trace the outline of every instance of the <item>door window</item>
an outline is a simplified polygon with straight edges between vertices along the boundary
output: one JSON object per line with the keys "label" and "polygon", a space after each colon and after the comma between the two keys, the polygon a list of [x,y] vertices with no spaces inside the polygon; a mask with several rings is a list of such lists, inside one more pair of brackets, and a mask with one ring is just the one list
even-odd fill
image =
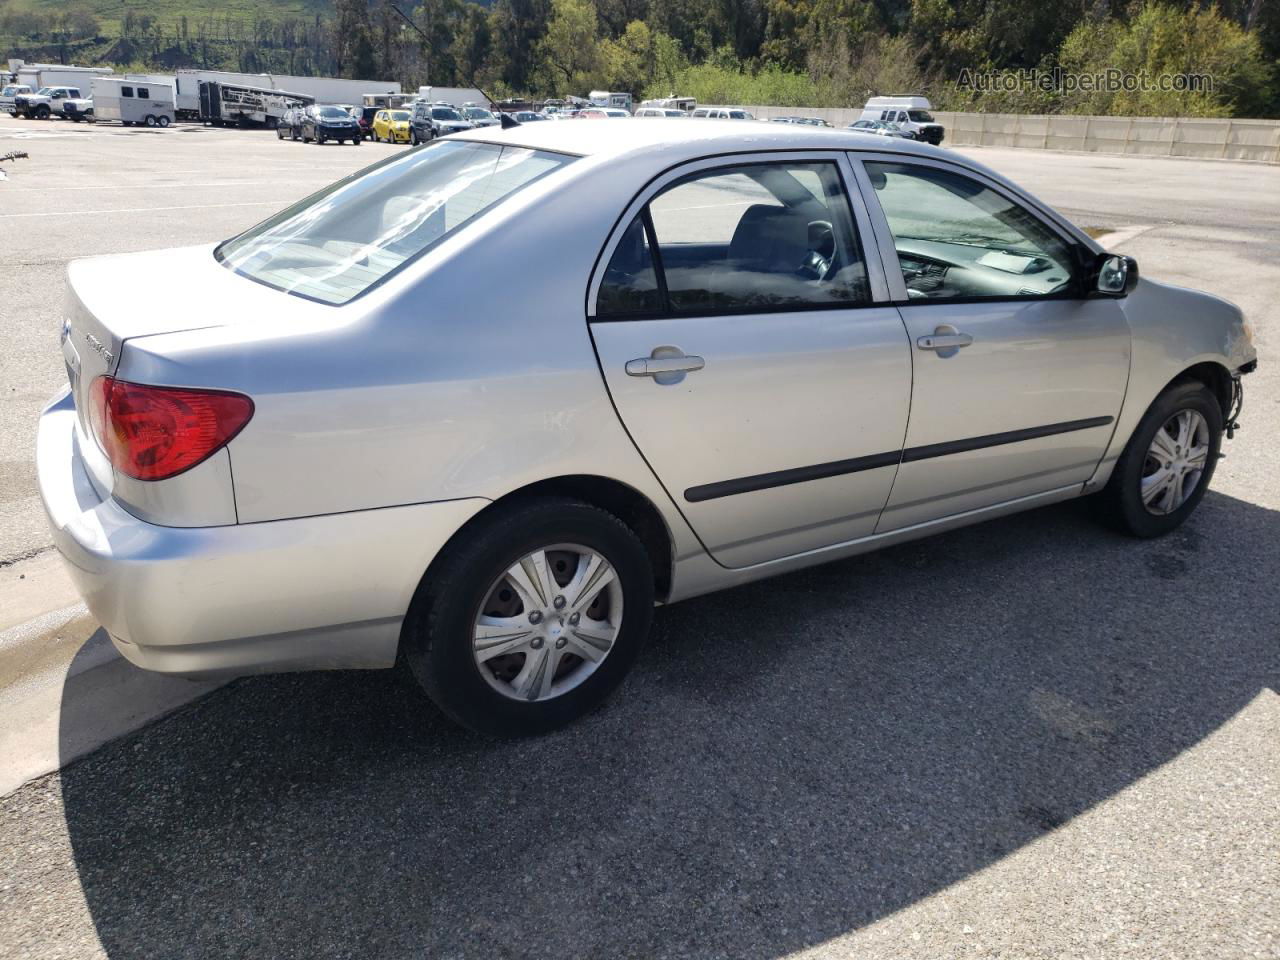
{"label": "door window", "polygon": [[[597,307],[598,316],[641,313],[702,314],[758,312],[768,310],[847,306],[869,301],[867,274],[847,199],[836,166],[828,162],[747,164],[698,172],[678,180],[658,194],[625,233],[602,281]],[[651,235],[642,222],[646,212],[651,221]],[[657,258],[649,246],[656,242]]]}
{"label": "door window", "polygon": [[892,233],[908,294],[911,300],[1040,297],[1069,294],[1075,289],[1072,251],[1068,244],[1027,210],[1001,194],[964,175],[929,166],[894,162],[867,162],[866,169]]}
{"label": "door window", "polygon": [[121,86],[120,91],[121,97],[128,98],[133,98],[134,95],[132,86]]}

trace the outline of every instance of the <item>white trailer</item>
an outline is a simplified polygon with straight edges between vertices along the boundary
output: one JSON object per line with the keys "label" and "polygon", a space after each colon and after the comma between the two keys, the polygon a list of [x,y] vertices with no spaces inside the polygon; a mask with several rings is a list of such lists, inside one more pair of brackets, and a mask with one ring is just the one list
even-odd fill
{"label": "white trailer", "polygon": [[629,114],[633,109],[633,98],[631,93],[602,91],[591,91],[588,96],[590,103],[595,106],[627,110]]}
{"label": "white trailer", "polygon": [[66,86],[79,87],[87,91],[94,77],[111,75],[115,72],[109,67],[87,67],[38,63],[22,63],[16,72],[15,83],[28,85],[35,91],[43,87]]}
{"label": "white trailer", "polygon": [[477,88],[455,88],[435,86],[419,86],[417,92],[417,100],[424,101],[428,103],[446,103],[460,109],[464,104],[469,104],[488,108],[489,99]]}
{"label": "white trailer", "polygon": [[173,84],[163,81],[100,77],[93,80],[92,92],[94,119],[98,122],[117,121],[123,124],[167,127],[175,118]]}
{"label": "white trailer", "polygon": [[175,98],[178,115],[185,119],[196,119],[201,116],[200,86],[202,82],[213,82],[262,90],[275,90],[303,95],[318,103],[347,104],[359,104],[366,93],[400,93],[402,87],[398,82],[379,80],[355,80],[321,77],[303,77],[274,74],[251,74],[220,71],[181,69],[175,75]]}

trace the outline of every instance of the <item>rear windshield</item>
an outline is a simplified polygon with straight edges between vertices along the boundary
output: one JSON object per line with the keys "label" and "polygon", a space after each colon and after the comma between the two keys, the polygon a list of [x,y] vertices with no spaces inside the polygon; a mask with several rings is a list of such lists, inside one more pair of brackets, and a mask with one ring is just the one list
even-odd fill
{"label": "rear windshield", "polygon": [[566,155],[508,146],[443,139],[405,155],[396,156],[336,183],[221,245],[214,255],[231,270],[256,281],[295,295],[330,304],[343,304],[371,288],[499,202],[575,159]]}

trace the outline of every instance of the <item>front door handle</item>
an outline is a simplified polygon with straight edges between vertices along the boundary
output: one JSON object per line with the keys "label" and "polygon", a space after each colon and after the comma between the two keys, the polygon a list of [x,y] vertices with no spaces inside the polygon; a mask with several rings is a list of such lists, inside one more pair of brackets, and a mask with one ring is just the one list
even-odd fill
{"label": "front door handle", "polygon": [[924,350],[953,350],[971,345],[973,341],[973,336],[962,333],[936,333],[926,336],[922,336],[917,339],[917,346]]}
{"label": "front door handle", "polygon": [[680,357],[655,357],[634,359],[627,362],[624,368],[627,374],[634,377],[655,376],[670,373],[683,373],[692,372],[703,369],[705,365],[704,358],[697,356],[682,356]]}
{"label": "front door handle", "polygon": [[705,367],[705,361],[701,356],[687,355],[678,347],[664,345],[654,348],[649,357],[633,359],[626,362],[624,369],[627,375],[634,377],[652,377],[658,385],[673,385],[683,381],[687,373],[698,371]]}

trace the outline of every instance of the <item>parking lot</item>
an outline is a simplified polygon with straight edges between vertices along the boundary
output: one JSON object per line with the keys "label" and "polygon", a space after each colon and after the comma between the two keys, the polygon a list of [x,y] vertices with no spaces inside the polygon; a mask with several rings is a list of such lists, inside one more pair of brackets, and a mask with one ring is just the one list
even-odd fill
{"label": "parking lot", "polygon": [[[1241,304],[1255,326],[1261,369],[1247,380],[1243,426],[1193,520],[1169,538],[1139,543],[1097,527],[1084,502],[1049,508],[658,610],[652,644],[617,698],[583,723],[549,737],[517,743],[488,742],[449,725],[398,671],[244,678],[0,800],[0,957],[923,957],[1280,957],[1280,384],[1273,359],[1280,285],[1280,172],[1273,166],[977,148],[964,151],[1027,187],[1081,225],[1104,230],[1150,277],[1207,290]],[[58,347],[64,265],[74,257],[220,240],[342,175],[404,147],[281,144],[272,133],[177,126],[162,131],[0,119],[0,152],[29,151],[0,186],[0,572],[42,562],[50,548],[31,463],[37,412],[66,377]],[[66,702],[61,737],[86,721],[80,704]],[[0,582],[0,608],[19,595],[13,579]]]}

